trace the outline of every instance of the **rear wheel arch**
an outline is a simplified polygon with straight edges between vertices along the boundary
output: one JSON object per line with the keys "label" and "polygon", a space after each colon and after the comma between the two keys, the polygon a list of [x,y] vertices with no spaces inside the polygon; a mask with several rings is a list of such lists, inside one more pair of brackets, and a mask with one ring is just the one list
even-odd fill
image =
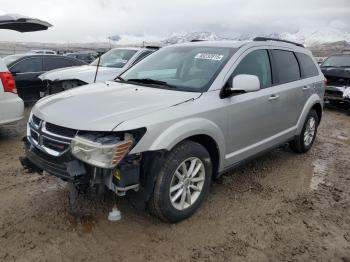
{"label": "rear wheel arch", "polygon": [[313,105],[311,109],[311,110],[315,110],[317,114],[318,118],[318,124],[319,126],[322,116],[322,107],[320,103],[317,103]]}
{"label": "rear wheel arch", "polygon": [[320,123],[320,120],[322,116],[322,110],[323,110],[322,106],[322,102],[320,98],[317,94],[313,94],[308,100],[305,104],[305,105],[301,113],[297,123],[297,129],[295,135],[300,135],[304,124],[305,120],[310,112],[311,110],[315,110],[317,114],[319,121],[318,123]]}

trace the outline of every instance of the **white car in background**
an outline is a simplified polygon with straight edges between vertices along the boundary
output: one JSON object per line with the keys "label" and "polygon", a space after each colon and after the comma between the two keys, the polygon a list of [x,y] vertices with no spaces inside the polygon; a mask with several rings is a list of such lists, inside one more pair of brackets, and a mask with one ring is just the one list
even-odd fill
{"label": "white car in background", "polygon": [[7,68],[1,58],[0,60],[0,80],[1,78],[0,85],[0,125],[5,124],[11,123],[19,120],[23,118],[24,104],[23,100],[18,96],[15,82],[14,78]]}
{"label": "white car in background", "polygon": [[34,54],[49,54],[56,55],[57,53],[56,51],[44,49],[42,50],[32,50],[29,52],[27,53]]}
{"label": "white car in background", "polygon": [[156,47],[124,47],[122,48],[115,48],[110,50],[94,61],[91,64],[77,67],[73,67],[53,70],[40,75],[39,77],[44,83],[46,90],[41,93],[41,97],[48,95],[57,93],[76,87],[97,82],[102,82],[115,79],[119,74],[140,61],[160,48]]}
{"label": "white car in background", "polygon": [[[6,124],[10,123],[15,122],[23,118],[24,107],[24,103],[22,99],[18,96],[17,92],[16,85],[13,75],[10,73],[3,60],[0,57],[0,125]],[[14,14],[8,14],[0,16],[0,29],[14,30],[20,32],[28,32],[45,30],[52,25],[44,21],[20,15]]]}

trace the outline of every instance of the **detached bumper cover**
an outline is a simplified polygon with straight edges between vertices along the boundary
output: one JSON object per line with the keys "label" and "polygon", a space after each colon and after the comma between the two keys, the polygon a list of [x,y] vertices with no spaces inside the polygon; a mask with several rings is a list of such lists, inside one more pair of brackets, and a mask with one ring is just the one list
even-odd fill
{"label": "detached bumper cover", "polygon": [[[66,181],[73,182],[77,182],[88,179],[87,171],[85,166],[80,160],[73,159],[69,156],[65,156],[57,157],[50,156],[42,152],[30,143],[26,137],[24,141],[25,146],[26,158],[21,161],[23,165],[27,168],[37,170],[43,170],[50,174],[60,178]],[[31,164],[34,166],[27,166]]]}

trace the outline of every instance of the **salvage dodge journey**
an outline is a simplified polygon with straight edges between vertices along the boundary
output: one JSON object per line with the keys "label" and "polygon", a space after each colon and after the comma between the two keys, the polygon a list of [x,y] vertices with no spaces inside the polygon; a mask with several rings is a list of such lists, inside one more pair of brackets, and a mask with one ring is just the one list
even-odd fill
{"label": "salvage dodge journey", "polygon": [[164,221],[176,222],[192,216],[208,195],[211,181],[230,169],[262,152],[288,142],[292,150],[299,153],[307,152],[314,142],[322,114],[325,79],[310,52],[298,44],[270,38],[257,38],[249,42],[211,41],[198,41],[170,46],[152,54],[122,74],[113,81],[84,86],[43,98],[33,107],[27,127],[27,135],[25,139],[26,155],[21,161],[25,167],[39,172],[43,171],[69,182],[76,192],[100,192],[107,188],[119,196],[127,195],[135,203],[139,204]]}

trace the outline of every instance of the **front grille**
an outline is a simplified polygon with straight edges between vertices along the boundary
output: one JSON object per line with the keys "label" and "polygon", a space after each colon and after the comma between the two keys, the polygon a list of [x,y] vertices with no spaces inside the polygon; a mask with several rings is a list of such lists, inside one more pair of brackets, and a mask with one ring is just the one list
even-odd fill
{"label": "front grille", "polygon": [[38,126],[40,125],[41,119],[37,117],[34,115],[32,115],[32,120],[35,125]]}
{"label": "front grille", "polygon": [[39,139],[39,137],[38,133],[33,130],[30,130],[30,134],[33,140],[35,140],[37,143]]}
{"label": "front grille", "polygon": [[69,144],[65,143],[67,142],[58,141],[48,138],[44,136],[43,135],[42,145],[46,148],[48,148],[57,152],[63,152],[68,150],[69,148]]}
{"label": "front grille", "polygon": [[45,125],[45,126],[47,130],[48,131],[54,134],[71,138],[75,137],[77,130],[69,128],[63,127],[53,124],[47,122]]}
{"label": "front grille", "polygon": [[48,123],[33,115],[31,120],[28,126],[29,129],[27,133],[29,137],[29,141],[36,147],[42,151],[48,154],[56,157],[64,154],[69,151],[71,141],[74,137],[77,132],[77,130],[72,129]]}

